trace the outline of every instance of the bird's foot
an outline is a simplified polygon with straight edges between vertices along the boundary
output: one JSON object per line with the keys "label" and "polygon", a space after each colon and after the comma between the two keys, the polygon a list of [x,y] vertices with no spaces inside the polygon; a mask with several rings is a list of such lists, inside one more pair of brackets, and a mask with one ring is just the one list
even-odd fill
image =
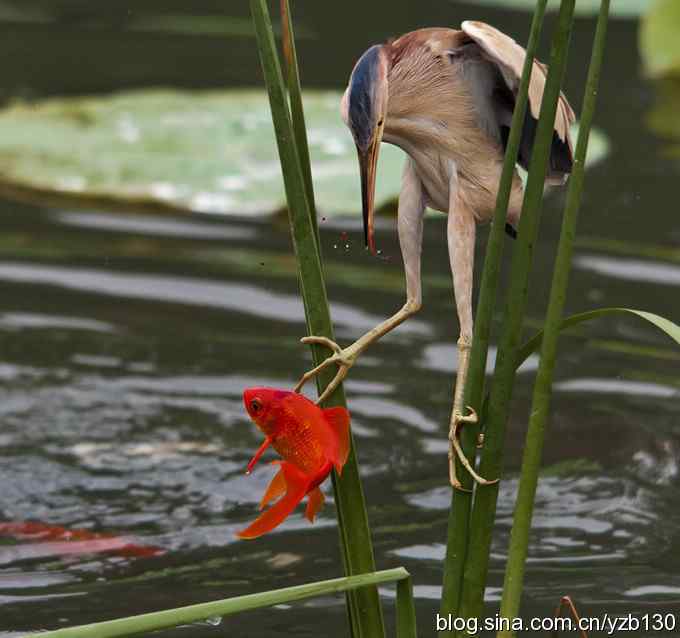
{"label": "bird's foot", "polygon": [[316,344],[325,346],[335,353],[327,358],[319,365],[304,374],[294,388],[294,392],[299,392],[306,383],[312,378],[319,374],[322,370],[331,365],[338,365],[338,370],[335,376],[327,386],[317,400],[317,404],[321,403],[330,396],[347,375],[350,369],[355,362],[360,352],[358,348],[354,344],[344,349],[340,348],[338,344],[330,339],[320,336],[310,336],[300,339],[303,344]]}
{"label": "bird's foot", "polygon": [[452,416],[452,423],[449,435],[449,452],[450,484],[456,489],[467,492],[471,491],[463,487],[456,475],[455,466],[456,457],[477,483],[481,485],[491,485],[497,483],[498,479],[492,480],[488,480],[477,474],[462,450],[459,439],[459,430],[465,423],[478,424],[478,416],[474,409],[468,406],[469,414],[464,414],[456,409]]}

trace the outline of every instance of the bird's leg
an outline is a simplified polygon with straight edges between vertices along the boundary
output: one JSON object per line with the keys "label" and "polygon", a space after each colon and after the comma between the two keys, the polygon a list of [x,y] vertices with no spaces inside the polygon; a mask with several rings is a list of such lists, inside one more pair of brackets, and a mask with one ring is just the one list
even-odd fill
{"label": "bird's leg", "polygon": [[487,485],[497,482],[487,480],[477,474],[461,449],[458,434],[460,427],[466,423],[477,423],[478,419],[476,412],[469,406],[467,415],[463,403],[471,350],[473,329],[472,316],[472,292],[475,236],[476,226],[474,217],[469,207],[462,201],[457,191],[457,180],[453,177],[450,188],[450,207],[447,232],[449,251],[457,311],[460,325],[460,336],[458,341],[459,355],[458,366],[449,434],[449,476],[451,485],[458,490],[463,488],[456,475],[456,456],[478,484]]}
{"label": "bird's leg", "polygon": [[316,402],[321,404],[337,387],[344,379],[360,354],[371,344],[387,333],[394,329],[419,309],[419,305],[412,304],[407,300],[406,304],[395,314],[362,336],[349,346],[343,349],[336,343],[330,339],[320,336],[308,336],[301,339],[303,344],[317,344],[326,346],[334,353],[319,365],[305,373],[300,379],[294,388],[294,392],[299,392],[306,383],[329,365],[338,365],[338,370],[334,378],[326,387]]}
{"label": "bird's leg", "polygon": [[332,355],[315,368],[305,373],[293,390],[298,393],[306,382],[330,365],[338,365],[338,371],[316,402],[321,403],[331,394],[347,375],[348,371],[362,352],[370,345],[395,328],[419,310],[422,304],[422,295],[420,274],[423,222],[425,207],[422,185],[417,175],[413,161],[409,157],[404,170],[398,208],[398,232],[404,264],[407,294],[406,303],[398,312],[365,334],[352,344],[343,349],[326,337],[310,336],[302,339],[302,343],[323,345],[334,351]]}

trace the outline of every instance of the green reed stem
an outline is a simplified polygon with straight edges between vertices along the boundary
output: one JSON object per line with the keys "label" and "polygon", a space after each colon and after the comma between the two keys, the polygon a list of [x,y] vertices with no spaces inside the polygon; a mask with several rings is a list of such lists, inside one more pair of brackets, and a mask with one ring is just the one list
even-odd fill
{"label": "green reed stem", "polygon": [[219,618],[248,611],[346,591],[353,591],[397,581],[398,638],[416,638],[413,614],[409,610],[413,610],[413,601],[410,574],[402,567],[384,571],[328,580],[204,603],[86,625],[33,634],[25,638],[118,638],[143,634],[147,635],[151,632],[204,621],[211,618]]}
{"label": "green reed stem", "polygon": [[318,223],[315,207],[315,200],[311,166],[311,162],[302,96],[301,84],[292,14],[288,0],[281,0],[280,7],[282,26],[282,38],[284,57],[286,63],[288,92],[290,101],[292,123],[307,195],[307,200],[311,209],[311,220],[318,240]]}
{"label": "green reed stem", "polygon": [[[289,0],[280,0],[280,9],[282,28],[282,41],[285,66],[287,73],[286,77],[292,127],[300,165],[304,180],[310,221],[316,238],[320,264],[322,268],[318,222],[315,207],[315,200],[304,108],[293,21]],[[354,592],[347,590],[346,595],[347,611],[352,636],[357,637],[362,634],[358,624],[359,610],[358,601]],[[342,521],[342,512],[338,508],[339,527],[341,531],[341,551],[345,573],[352,573],[348,555],[344,545],[350,542]],[[332,480],[334,492],[337,492],[336,478],[334,474]],[[315,365],[319,364],[321,359],[314,358]]]}
{"label": "green reed stem", "polygon": [[[297,258],[308,333],[333,338],[333,332],[323,274],[313,206],[308,197],[310,182],[304,178],[310,167],[303,168],[297,144],[304,121],[301,110],[296,117],[297,133],[294,127],[266,0],[250,0],[262,66],[268,92],[285,185],[294,250]],[[341,477],[333,473],[333,484],[344,565],[347,575],[366,573],[376,571],[368,519],[362,485],[360,480],[353,436],[351,450]],[[350,596],[350,615],[352,631],[355,638],[371,638],[385,636],[381,604],[376,587],[365,587],[352,592]],[[320,393],[333,377],[334,371],[328,367],[317,376],[317,388]],[[329,406],[346,405],[343,388],[339,386],[325,404]],[[321,346],[312,346],[314,365],[321,363],[328,354]],[[291,94],[298,93],[291,101],[302,106],[299,95],[299,75],[295,69],[298,80],[287,85]],[[288,66],[298,67],[291,47]]]}
{"label": "green reed stem", "polygon": [[[540,363],[534,387],[531,411],[523,458],[518,494],[515,509],[501,607],[501,616],[512,619],[518,615],[524,579],[524,574],[535,495],[541,462],[545,431],[551,400],[553,375],[557,351],[557,346],[565,303],[569,278],[575,233],[584,182],[585,162],[590,132],[595,111],[600,76],[605,46],[610,0],[602,0],[593,47],[584,100],[573,169],[571,174],[542,342]],[[512,638],[512,631],[501,631],[498,638]]]}
{"label": "green reed stem", "polygon": [[[565,73],[568,48],[572,29],[575,0],[562,0],[557,28],[553,41],[548,74],[531,161],[519,229],[518,242],[513,254],[510,283],[503,321],[503,328],[494,373],[479,471],[485,478],[501,477],[505,430],[514,383],[516,352],[519,344],[528,293],[528,282],[534,246],[537,239],[544,186],[553,135],[555,117],[561,84]],[[476,490],[470,524],[470,536],[464,574],[462,599],[459,615],[466,617],[481,617],[484,607],[484,594],[488,572],[489,556],[498,495],[498,484]]]}
{"label": "green reed stem", "polygon": [[[479,299],[476,313],[470,363],[465,391],[464,405],[471,406],[481,415],[481,407],[484,390],[485,373],[492,319],[496,301],[504,239],[504,228],[528,101],[528,91],[533,63],[541,33],[547,0],[537,0],[526,51],[526,57],[515,106],[505,156],[492,226],[488,239]],[[441,611],[442,615],[457,614],[461,598],[465,561],[470,530],[469,525],[473,493],[453,490],[449,516],[446,558],[445,562]],[[461,433],[463,450],[468,458],[474,459],[479,428],[468,424]],[[464,488],[472,490],[472,479],[457,460],[457,473]],[[440,632],[441,636],[451,632]]]}

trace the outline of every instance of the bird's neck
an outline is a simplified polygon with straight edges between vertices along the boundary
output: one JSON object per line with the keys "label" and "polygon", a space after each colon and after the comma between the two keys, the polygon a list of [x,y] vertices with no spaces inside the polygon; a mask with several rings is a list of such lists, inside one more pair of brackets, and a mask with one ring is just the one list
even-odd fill
{"label": "bird's neck", "polygon": [[439,146],[446,133],[446,122],[435,114],[434,118],[428,111],[410,107],[408,99],[402,99],[401,96],[390,93],[383,137],[384,141],[398,146],[411,155],[418,149],[426,148],[434,150]]}
{"label": "bird's neck", "polygon": [[431,67],[420,69],[405,68],[403,63],[391,70],[388,76],[388,101],[384,135],[385,141],[398,145],[407,152],[414,147],[444,151],[451,143],[452,132],[460,123],[457,119],[464,120],[468,110],[467,106],[468,98],[454,75],[450,74],[443,78],[439,70]]}

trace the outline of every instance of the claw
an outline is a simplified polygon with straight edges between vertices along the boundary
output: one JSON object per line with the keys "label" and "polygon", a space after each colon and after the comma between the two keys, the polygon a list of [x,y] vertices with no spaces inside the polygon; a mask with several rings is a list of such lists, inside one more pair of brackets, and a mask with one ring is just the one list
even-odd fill
{"label": "claw", "polygon": [[316,344],[325,346],[337,354],[341,354],[342,350],[338,344],[332,340],[326,337],[322,336],[307,336],[300,339],[300,342],[307,345],[312,344]]}
{"label": "claw", "polygon": [[[458,439],[458,431],[461,424],[468,423],[478,423],[478,418],[477,414],[471,407],[467,406],[470,414],[466,415],[458,413],[454,413],[452,427],[449,436],[450,447],[449,454],[449,459],[453,460],[454,452],[463,466],[477,483],[481,485],[492,485],[499,482],[499,479],[492,480],[488,480],[476,473],[469,461],[463,452]],[[464,488],[456,476],[455,465],[455,461],[450,464],[450,482],[453,488],[462,491],[468,492],[471,491]]]}
{"label": "claw", "polygon": [[308,345],[314,344],[325,346],[334,353],[313,369],[305,372],[294,388],[293,392],[299,392],[302,388],[309,380],[317,375],[325,368],[334,364],[338,366],[338,370],[335,376],[323,391],[315,403],[319,404],[326,400],[335,390],[346,377],[351,366],[353,365],[356,355],[348,354],[347,351],[342,349],[337,343],[326,337],[320,336],[308,336],[301,339],[302,343]]}
{"label": "claw", "polygon": [[467,410],[469,411],[469,415],[456,414],[454,418],[455,418],[456,422],[461,423],[471,423],[475,424],[479,422],[478,416],[475,410],[471,406],[467,406]]}

